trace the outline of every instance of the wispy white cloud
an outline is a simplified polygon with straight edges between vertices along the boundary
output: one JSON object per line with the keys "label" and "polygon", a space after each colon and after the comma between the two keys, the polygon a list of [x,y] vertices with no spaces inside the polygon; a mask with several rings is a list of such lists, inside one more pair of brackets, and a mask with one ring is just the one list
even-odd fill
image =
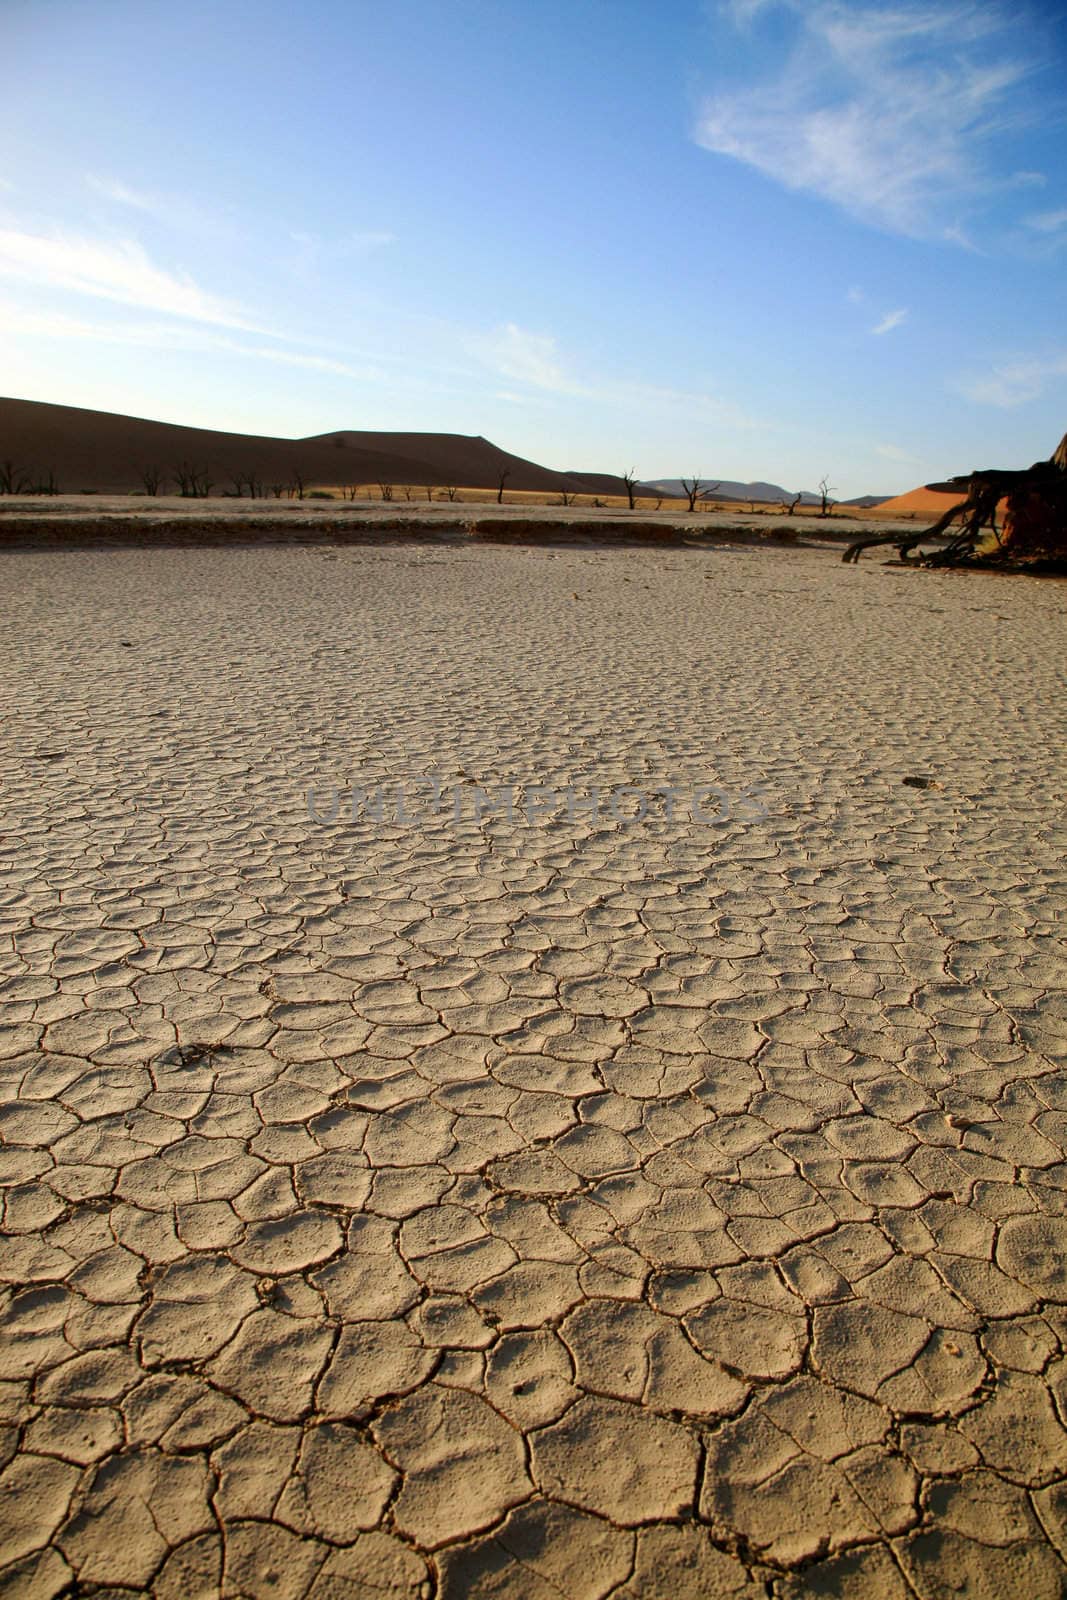
{"label": "wispy white cloud", "polygon": [[[511,322],[472,342],[473,352],[498,375],[514,384],[527,385],[530,391],[585,399],[599,407],[641,410],[669,408],[683,410],[687,421],[697,420],[743,428],[756,425],[739,406],[715,396],[646,382],[575,376],[567,365],[555,336],[529,331]],[[530,399],[510,389],[504,392],[508,400]]]}
{"label": "wispy white cloud", "polygon": [[946,242],[952,243],[973,254],[983,255],[987,253],[980,248],[962,226],[955,224],[944,227],[941,236]]}
{"label": "wispy white cloud", "polygon": [[172,323],[109,323],[95,322],[54,311],[34,311],[15,304],[0,301],[0,333],[66,341],[90,342],[163,351],[208,351],[229,353],[236,356],[364,380],[380,380],[386,375],[374,366],[357,366],[334,358],[285,349],[250,344],[226,334]]}
{"label": "wispy white cloud", "polygon": [[[901,0],[890,6],[850,3],[846,0],[767,0],[757,9],[788,13],[796,32],[795,46],[778,80],[712,95],[705,103],[694,133],[697,142],[715,153],[741,161],[791,189],[812,193],[867,221],[905,235],[946,234],[945,218],[994,182],[987,163],[987,144],[1021,115],[1015,94],[1030,69],[1018,50],[1019,28],[996,0]],[[725,8],[736,23],[739,19],[737,4]]]}
{"label": "wispy white cloud", "polygon": [[166,212],[166,203],[160,199],[131,188],[121,181],[92,174],[86,174],[86,183],[89,188],[103,198],[111,202],[154,215]]}
{"label": "wispy white cloud", "polygon": [[173,273],[154,264],[140,244],[133,239],[97,240],[60,233],[34,234],[13,229],[0,229],[0,276],[32,283],[36,287],[52,287],[194,321],[258,331],[241,310],[200,288],[188,275]]}
{"label": "wispy white cloud", "polygon": [[1025,225],[1029,228],[1043,234],[1055,234],[1067,228],[1067,207],[1048,211],[1030,216],[1024,219]]}
{"label": "wispy white cloud", "polygon": [[1007,409],[1019,406],[1039,398],[1050,386],[1067,377],[1067,351],[1060,351],[1043,357],[1019,359],[992,366],[988,372],[957,382],[953,387],[975,403]]}
{"label": "wispy white cloud", "polygon": [[876,336],[884,335],[898,327],[906,320],[909,314],[907,308],[901,308],[887,312],[871,330],[872,334]]}
{"label": "wispy white cloud", "polygon": [[908,465],[918,465],[918,459],[901,448],[892,444],[881,443],[874,446],[877,455],[891,462]]}
{"label": "wispy white cloud", "polygon": [[501,376],[560,394],[581,394],[589,391],[566,372],[555,337],[527,330],[512,322],[495,329],[488,338],[477,341],[476,352]]}

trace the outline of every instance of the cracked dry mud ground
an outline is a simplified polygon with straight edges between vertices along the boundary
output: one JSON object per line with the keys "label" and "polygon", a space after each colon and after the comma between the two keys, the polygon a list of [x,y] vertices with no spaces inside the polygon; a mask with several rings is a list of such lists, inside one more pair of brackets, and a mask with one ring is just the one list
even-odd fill
{"label": "cracked dry mud ground", "polygon": [[[6,554],[0,1018],[2,1250],[0,1594],[194,1597],[686,1600],[690,1597],[1061,1596],[1067,1573],[1067,1047],[1062,586],[844,567],[824,554],[409,548]],[[680,801],[671,821],[473,819],[469,784],[764,786],[767,818],[701,824]],[[406,779],[423,772],[461,786],[461,814],[312,823],[306,785]]]}

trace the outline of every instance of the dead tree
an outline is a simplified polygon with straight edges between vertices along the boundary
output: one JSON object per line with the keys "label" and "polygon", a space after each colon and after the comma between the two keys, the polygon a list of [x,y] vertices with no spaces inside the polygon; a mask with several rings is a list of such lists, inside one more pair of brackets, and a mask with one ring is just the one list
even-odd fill
{"label": "dead tree", "polygon": [[[681,479],[682,488],[688,501],[688,512],[694,512],[696,500],[706,493],[711,491],[698,477],[694,475],[690,480]],[[715,484],[712,489],[718,488],[719,484]]]}
{"label": "dead tree", "polygon": [[287,490],[289,499],[297,498],[302,501],[305,497],[305,480],[300,470],[294,469]]}
{"label": "dead tree", "polygon": [[836,486],[830,486],[827,473],[820,481],[818,486],[821,501],[820,516],[825,517],[831,515],[834,502],[831,497],[836,491]]}
{"label": "dead tree", "polygon": [[636,484],[635,469],[631,468],[628,472],[621,475],[626,490],[628,501],[628,507],[631,511],[635,509],[635,488]]}
{"label": "dead tree", "polygon": [[700,480],[695,475],[691,480],[681,479],[682,488],[688,500],[688,510],[693,513],[696,500],[703,487]]}
{"label": "dead tree", "polygon": [[229,475],[233,488],[224,492],[227,497],[243,498],[247,486],[249,488],[250,498],[256,499],[257,495],[256,482],[254,476],[240,472],[231,472]]}
{"label": "dead tree", "polygon": [[173,475],[179,486],[180,496],[188,498],[209,498],[212,486],[209,467],[197,468],[187,461],[179,464],[174,470]]}
{"label": "dead tree", "polygon": [[784,514],[790,518],[795,514],[796,509],[802,498],[802,494],[797,493],[784,509]]}
{"label": "dead tree", "polygon": [[498,478],[497,497],[497,505],[503,504],[504,486],[506,481],[512,474],[511,469],[507,468],[501,471]]}
{"label": "dead tree", "polygon": [[142,469],[141,480],[145,495],[156,498],[166,480],[166,476],[161,469],[155,466],[149,466]]}
{"label": "dead tree", "polygon": [[0,495],[16,495],[29,493],[32,486],[32,481],[29,474],[23,469],[17,467],[11,459],[0,461]]}
{"label": "dead tree", "polygon": [[445,491],[449,502],[455,502],[457,491],[457,485],[451,484],[446,486],[446,490]]}
{"label": "dead tree", "polygon": [[[960,496],[931,527],[902,535],[899,531],[854,542],[844,553],[843,561],[854,564],[865,549],[896,544],[900,561],[908,562],[911,552],[930,539],[948,539],[940,549],[918,554],[916,564],[928,567],[947,566],[1011,567],[1052,560],[1058,567],[1067,562],[1067,434],[1049,459],[1020,470],[983,469],[926,487],[936,492],[953,493]],[[998,510],[1005,504],[1003,526],[998,526]]]}
{"label": "dead tree", "polygon": [[575,495],[569,491],[564,489],[561,490],[560,505],[564,507],[568,507],[575,501]]}
{"label": "dead tree", "polygon": [[379,482],[378,486],[380,491],[380,496],[383,501],[391,502],[393,499],[394,489],[393,485],[389,483]]}

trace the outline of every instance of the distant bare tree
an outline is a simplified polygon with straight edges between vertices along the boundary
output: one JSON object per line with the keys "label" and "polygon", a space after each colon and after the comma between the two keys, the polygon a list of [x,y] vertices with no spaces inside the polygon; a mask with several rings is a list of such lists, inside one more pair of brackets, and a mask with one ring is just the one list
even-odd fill
{"label": "distant bare tree", "polygon": [[818,486],[821,499],[821,507],[819,515],[825,517],[831,515],[834,502],[831,497],[836,491],[836,487],[829,484],[829,478],[827,473],[820,481]]}
{"label": "distant bare tree", "polygon": [[289,499],[296,498],[302,501],[305,497],[305,481],[302,473],[294,468],[287,490]]}
{"label": "distant bare tree", "polygon": [[23,469],[17,467],[11,459],[0,461],[0,495],[17,495],[31,492],[32,482],[30,475]]}
{"label": "distant bare tree", "polygon": [[446,489],[445,491],[449,502],[455,502],[457,491],[457,485],[446,485]]}
{"label": "distant bare tree", "polygon": [[561,490],[561,495],[560,502],[561,506],[566,507],[570,506],[576,498],[574,494],[566,490]]}
{"label": "distant bare tree", "polygon": [[657,498],[655,506],[655,510],[658,511],[661,509],[663,502],[662,498]]}
{"label": "distant bare tree", "polygon": [[784,515],[791,517],[795,514],[797,505],[799,504],[803,495],[798,493],[784,509]]}
{"label": "distant bare tree", "polygon": [[501,471],[499,475],[497,493],[497,504],[503,504],[504,485],[507,479],[512,475],[511,470],[506,468]]}
{"label": "distant bare tree", "polygon": [[394,489],[392,484],[379,482],[378,486],[380,491],[380,496],[383,501],[393,501]]}
{"label": "distant bare tree", "polygon": [[47,475],[42,477],[35,486],[33,492],[37,494],[55,496],[59,492],[54,469],[49,469]]}
{"label": "distant bare tree", "polygon": [[702,482],[695,474],[690,480],[681,479],[682,487],[688,502],[688,512],[694,512],[696,501],[705,488]]}
{"label": "distant bare tree", "polygon": [[285,485],[281,484],[272,484],[270,487],[270,492],[276,500],[280,500],[285,490]]}
{"label": "distant bare tree", "polygon": [[153,497],[157,496],[166,480],[166,476],[161,469],[155,466],[148,466],[141,472],[141,480],[145,495]]}
{"label": "distant bare tree", "polygon": [[433,502],[433,488],[430,484],[424,487],[428,504]]}
{"label": "distant bare tree", "polygon": [[627,472],[620,475],[625,486],[628,500],[628,507],[631,511],[635,509],[635,490],[636,482],[635,469],[632,468]]}
{"label": "distant bare tree", "polygon": [[234,497],[243,498],[246,490],[250,499],[265,498],[265,493],[262,483],[252,471],[231,473],[229,478],[234,487],[226,493]]}
{"label": "distant bare tree", "polygon": [[174,470],[173,475],[178,484],[181,496],[188,498],[208,498],[213,487],[209,467],[197,468],[187,461],[178,465]]}
{"label": "distant bare tree", "polygon": [[346,501],[354,502],[357,497],[359,486],[352,484],[353,485],[342,486],[342,498]]}

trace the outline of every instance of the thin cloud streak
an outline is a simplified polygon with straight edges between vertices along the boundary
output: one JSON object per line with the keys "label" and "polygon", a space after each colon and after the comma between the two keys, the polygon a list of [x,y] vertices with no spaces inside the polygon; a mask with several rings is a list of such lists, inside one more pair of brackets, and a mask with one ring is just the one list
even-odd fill
{"label": "thin cloud streak", "polygon": [[[534,392],[587,399],[596,405],[638,409],[653,406],[681,407],[701,420],[743,428],[756,425],[738,406],[711,396],[643,382],[581,381],[568,372],[556,337],[529,331],[512,322],[473,342],[473,352],[499,376],[526,386]],[[510,389],[506,393],[510,402],[523,398]]]}
{"label": "thin cloud streak", "polygon": [[994,3],[903,3],[890,9],[847,4],[840,0],[766,0],[762,6],[744,8],[756,18],[765,11],[789,13],[798,29],[798,41],[779,79],[739,91],[712,95],[705,103],[694,133],[696,142],[716,154],[742,162],[789,189],[810,193],[869,223],[903,235],[953,237],[944,214],[981,197],[995,182],[987,166],[985,144],[1024,114],[1012,99],[1031,67],[1016,56],[1017,27],[1008,32],[1008,16]]}
{"label": "thin cloud streak", "polygon": [[106,242],[62,233],[34,234],[13,229],[0,229],[0,276],[33,284],[36,288],[50,287],[194,321],[263,333],[270,331],[256,326],[241,310],[200,288],[188,275],[172,273],[154,264],[138,241],[126,238]]}
{"label": "thin cloud streak", "polygon": [[882,336],[895,329],[905,322],[909,314],[907,308],[901,308],[886,313],[878,323],[870,330],[874,336]]}
{"label": "thin cloud streak", "polygon": [[1027,227],[1043,234],[1053,234],[1067,228],[1067,208],[1062,208],[1030,216],[1024,220]]}
{"label": "thin cloud streak", "polygon": [[118,325],[94,323],[56,312],[32,312],[15,305],[0,303],[0,331],[13,335],[81,342],[85,341],[163,351],[219,351],[259,360],[368,381],[384,380],[385,373],[372,366],[359,367],[328,357],[246,344],[225,335],[172,325],[150,324],[128,324]]}
{"label": "thin cloud streak", "polygon": [[151,215],[166,215],[165,202],[137,191],[118,180],[101,177],[95,174],[86,174],[86,185],[97,194],[111,202],[138,210]]}
{"label": "thin cloud streak", "polygon": [[558,394],[584,395],[591,391],[575,381],[565,372],[555,337],[526,330],[512,322],[498,328],[485,340],[477,341],[475,350],[497,373],[506,378]]}
{"label": "thin cloud streak", "polygon": [[1067,352],[1060,352],[1049,357],[1023,358],[993,366],[988,373],[953,385],[956,390],[974,403],[1004,409],[1012,409],[1038,399],[1058,380],[1067,378]]}

